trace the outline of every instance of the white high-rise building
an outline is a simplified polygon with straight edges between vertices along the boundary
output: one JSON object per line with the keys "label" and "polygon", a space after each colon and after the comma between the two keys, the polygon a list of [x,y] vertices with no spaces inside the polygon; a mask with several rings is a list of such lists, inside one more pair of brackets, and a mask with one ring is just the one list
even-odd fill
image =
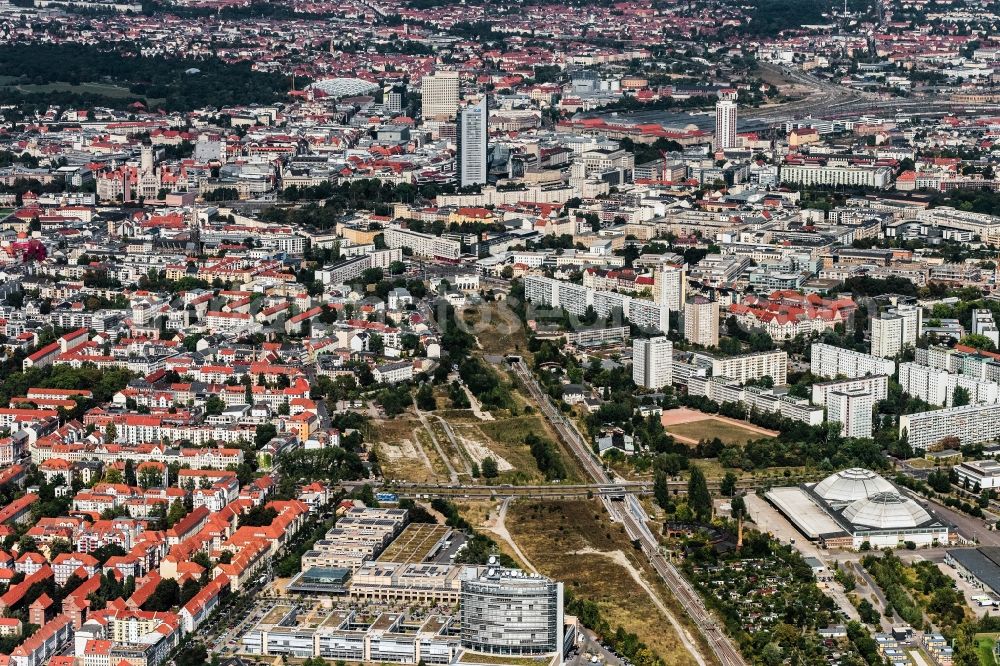
{"label": "white high-rise building", "polygon": [[833,391],[827,395],[827,417],[829,422],[837,422],[841,424],[841,435],[845,437],[858,438],[870,438],[872,434],[874,397],[870,391],[862,388]]}
{"label": "white high-rise building", "polygon": [[721,150],[736,147],[737,121],[737,90],[727,88],[719,91],[719,99],[716,105],[715,140],[715,150]]}
{"label": "white high-rise building", "polygon": [[653,300],[658,303],[667,307],[672,311],[678,312],[682,310],[686,296],[686,264],[663,264],[654,268],[653,276],[654,280],[653,291]]}
{"label": "white high-rise building", "polygon": [[402,111],[403,93],[399,90],[391,89],[384,94],[386,109],[392,113],[398,113]]}
{"label": "white high-rise building", "polygon": [[1000,331],[996,324],[991,311],[987,309],[975,309],[972,313],[972,333],[985,336],[991,340],[996,348],[1000,348]]}
{"label": "white high-rise building", "polygon": [[922,307],[913,305],[900,305],[872,318],[870,335],[871,343],[871,351],[873,355],[887,358],[897,356],[906,346],[915,346],[922,326]]}
{"label": "white high-rise building", "polygon": [[658,390],[672,383],[672,342],[664,336],[647,339],[634,339],[633,344],[633,381],[638,386],[649,389]]}
{"label": "white high-rise building", "polygon": [[885,375],[870,375],[861,378],[845,379],[814,383],[812,387],[812,401],[814,405],[825,406],[828,402],[828,396],[835,392],[847,392],[859,390],[870,393],[876,403],[887,398],[889,377]]}
{"label": "white high-rise building", "polygon": [[478,104],[466,106],[459,114],[458,133],[458,178],[460,186],[479,185],[486,184],[488,171],[488,108],[487,99],[485,95]]}
{"label": "white high-rise building", "polygon": [[936,406],[953,406],[956,388],[961,388],[968,393],[968,399],[971,404],[993,404],[1000,401],[1000,387],[996,382],[979,380],[973,376],[951,373],[949,371],[915,363],[901,363],[899,367],[899,383],[905,393]]}
{"label": "white high-rise building", "polygon": [[454,118],[458,110],[460,85],[458,71],[440,71],[422,78],[421,83],[422,107],[422,116],[424,120]]}
{"label": "white high-rise building", "polygon": [[696,296],[686,300],[684,307],[684,337],[688,342],[708,347],[717,346],[719,341],[719,321],[720,311],[718,301],[712,301],[702,296]]}

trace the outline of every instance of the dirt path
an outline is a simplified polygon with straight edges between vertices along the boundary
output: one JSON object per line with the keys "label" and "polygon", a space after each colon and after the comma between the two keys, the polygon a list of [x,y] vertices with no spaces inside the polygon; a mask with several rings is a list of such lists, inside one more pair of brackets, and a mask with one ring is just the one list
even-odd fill
{"label": "dirt path", "polygon": [[504,499],[501,505],[496,519],[484,526],[487,530],[499,537],[511,548],[517,558],[533,573],[538,573],[538,571],[527,557],[520,549],[506,528],[505,521],[507,511],[512,498],[509,497]]}
{"label": "dirt path", "polygon": [[495,420],[491,413],[483,411],[478,400],[466,385],[462,384],[461,387],[466,395],[470,403],[470,407],[474,415],[479,419],[483,421],[491,421]]}
{"label": "dirt path", "polygon": [[600,551],[589,547],[572,552],[581,555],[594,555],[606,558],[624,568],[638,585],[645,591],[659,611],[667,618],[685,647],[700,666],[708,666],[708,662],[703,657],[695,640],[688,630],[683,626],[661,600],[657,591],[648,584],[637,569],[636,569],[621,550],[609,551]]}
{"label": "dirt path", "polygon": [[414,406],[415,411],[423,426],[429,435],[432,443],[438,455],[444,463],[448,471],[451,484],[458,484],[458,473],[452,465],[448,457],[445,453],[437,439],[424,413],[418,408]]}
{"label": "dirt path", "polygon": [[434,473],[434,468],[429,458],[424,450],[423,446],[420,445],[420,440],[418,434],[418,429],[414,428],[412,432],[414,447],[419,457],[432,474]]}

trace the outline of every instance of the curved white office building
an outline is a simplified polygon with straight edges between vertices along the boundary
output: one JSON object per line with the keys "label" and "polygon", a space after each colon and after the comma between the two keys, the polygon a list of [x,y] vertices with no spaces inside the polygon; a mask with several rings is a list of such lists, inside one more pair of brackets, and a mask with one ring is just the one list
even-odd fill
{"label": "curved white office building", "polygon": [[464,572],[461,584],[461,645],[471,651],[497,655],[538,655],[561,651],[563,647],[563,585],[542,576],[496,566],[478,569],[471,567]]}

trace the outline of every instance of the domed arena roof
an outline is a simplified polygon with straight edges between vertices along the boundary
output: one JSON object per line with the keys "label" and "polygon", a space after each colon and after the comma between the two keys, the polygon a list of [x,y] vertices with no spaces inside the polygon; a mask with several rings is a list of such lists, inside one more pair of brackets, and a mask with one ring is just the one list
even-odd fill
{"label": "domed arena roof", "polygon": [[848,506],[843,513],[844,518],[856,525],[880,529],[899,529],[912,528],[931,520],[930,515],[912,499],[906,498],[895,492],[880,492],[867,499],[859,499]]}
{"label": "domed arena roof", "polygon": [[885,492],[896,493],[896,488],[888,481],[873,471],[861,468],[851,468],[836,473],[829,476],[815,486],[813,490],[818,496],[829,502],[848,503],[871,497],[876,494]]}
{"label": "domed arena roof", "polygon": [[368,94],[377,90],[379,86],[367,80],[355,78],[334,78],[317,81],[311,86],[332,97],[348,97]]}

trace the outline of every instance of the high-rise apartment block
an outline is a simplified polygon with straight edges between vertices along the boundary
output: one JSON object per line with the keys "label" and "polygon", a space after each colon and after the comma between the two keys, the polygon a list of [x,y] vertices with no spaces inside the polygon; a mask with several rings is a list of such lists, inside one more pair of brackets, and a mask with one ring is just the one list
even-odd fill
{"label": "high-rise apartment block", "polygon": [[658,390],[672,383],[673,343],[664,336],[647,339],[634,339],[633,344],[633,381],[638,386],[649,389]]}
{"label": "high-rise apartment block", "polygon": [[401,113],[403,106],[403,91],[396,89],[391,89],[384,94],[386,109],[392,113]]}
{"label": "high-rise apartment block", "polygon": [[889,358],[896,356],[907,346],[915,346],[922,326],[922,307],[914,305],[899,305],[872,318],[870,335],[872,355]]}
{"label": "high-rise apartment block", "polygon": [[706,357],[711,359],[712,377],[723,377],[734,380],[741,385],[753,380],[757,380],[766,376],[771,378],[776,386],[787,383],[788,354],[784,351],[769,351],[730,357]]}
{"label": "high-rise apartment block", "polygon": [[719,324],[720,310],[718,301],[710,300],[702,296],[695,296],[686,300],[684,307],[684,337],[688,342],[708,347],[714,347],[718,345],[719,339]]}
{"label": "high-rise apartment block", "polygon": [[716,105],[715,130],[715,150],[721,150],[736,147],[737,121],[737,90],[727,88],[719,91],[719,99]]}
{"label": "high-rise apartment block", "polygon": [[863,388],[832,391],[827,395],[827,417],[829,422],[837,422],[841,424],[841,435],[845,437],[858,438],[870,438],[872,434],[874,397],[871,392]]}
{"label": "high-rise apartment block", "polygon": [[653,287],[653,300],[658,303],[667,307],[672,311],[677,312],[681,311],[686,297],[686,264],[673,264],[665,263],[654,268],[653,273],[654,282]]}
{"label": "high-rise apartment block", "polygon": [[812,374],[819,377],[829,377],[833,378],[839,375],[849,378],[859,378],[868,375],[893,375],[895,371],[895,363],[884,358],[822,343],[815,343],[810,347],[811,360],[810,369]]}
{"label": "high-rise apartment block", "polygon": [[1000,404],[969,405],[901,415],[899,421],[900,436],[906,436],[909,444],[917,452],[941,447],[942,440],[953,437],[957,440],[954,444],[963,445],[1000,440]]}

